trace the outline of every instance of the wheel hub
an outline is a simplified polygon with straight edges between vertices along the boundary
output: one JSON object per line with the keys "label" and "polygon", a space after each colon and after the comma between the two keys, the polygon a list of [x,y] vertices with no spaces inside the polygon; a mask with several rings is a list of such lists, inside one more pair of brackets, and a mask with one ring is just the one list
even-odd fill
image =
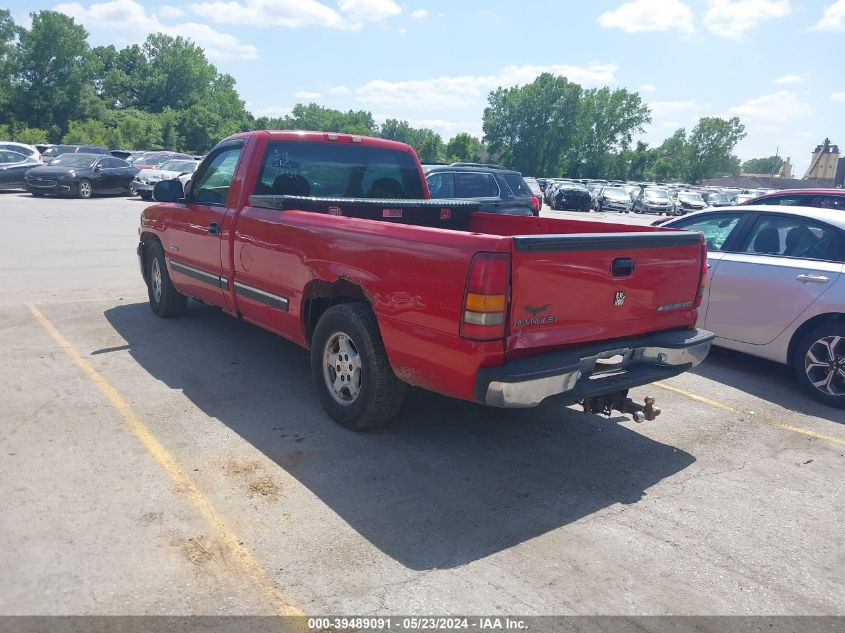
{"label": "wheel hub", "polygon": [[815,341],[808,349],[805,359],[805,371],[809,380],[814,387],[826,395],[837,396],[845,395],[845,348],[845,337],[837,336],[828,336]]}
{"label": "wheel hub", "polygon": [[361,358],[356,345],[346,333],[338,332],[329,337],[323,352],[323,374],[329,392],[336,401],[346,406],[356,401],[361,389],[362,377],[362,365]]}

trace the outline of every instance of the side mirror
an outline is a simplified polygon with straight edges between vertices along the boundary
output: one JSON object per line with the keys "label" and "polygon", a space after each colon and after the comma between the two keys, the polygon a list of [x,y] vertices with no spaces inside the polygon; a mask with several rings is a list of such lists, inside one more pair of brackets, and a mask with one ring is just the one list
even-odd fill
{"label": "side mirror", "polygon": [[154,199],[159,202],[175,202],[184,196],[182,185],[178,179],[172,180],[163,180],[156,183],[153,192]]}

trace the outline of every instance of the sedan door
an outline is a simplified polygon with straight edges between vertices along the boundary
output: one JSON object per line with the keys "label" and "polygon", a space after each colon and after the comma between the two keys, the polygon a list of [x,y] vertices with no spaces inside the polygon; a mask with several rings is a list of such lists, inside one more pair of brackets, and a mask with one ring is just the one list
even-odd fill
{"label": "sedan door", "polygon": [[4,188],[21,187],[25,186],[25,176],[26,172],[33,168],[39,166],[36,162],[16,152],[8,151],[0,151],[0,189]]}
{"label": "sedan door", "polygon": [[753,224],[737,244],[734,252],[724,252],[710,278],[709,298],[704,327],[722,338],[749,344],[764,345],[774,340],[817,299],[833,286],[842,272],[842,232],[831,226],[799,216],[763,213],[756,216]]}

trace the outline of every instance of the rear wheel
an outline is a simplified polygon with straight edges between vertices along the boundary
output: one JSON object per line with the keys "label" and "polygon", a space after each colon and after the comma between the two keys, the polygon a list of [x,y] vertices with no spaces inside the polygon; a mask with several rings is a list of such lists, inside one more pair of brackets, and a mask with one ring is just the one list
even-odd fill
{"label": "rear wheel", "polygon": [[77,194],[79,198],[88,199],[92,197],[93,193],[93,189],[92,185],[90,181],[86,179],[81,179],[77,187]]}
{"label": "rear wheel", "polygon": [[799,383],[816,399],[828,405],[845,409],[845,324],[829,323],[816,328],[802,338],[795,349],[793,368]]}
{"label": "rear wheel", "polygon": [[320,318],[312,338],[311,355],[312,376],[324,409],[334,421],[351,430],[360,431],[384,425],[396,417],[402,405],[407,385],[396,377],[389,363],[374,314],[368,305],[361,303],[346,303],[329,308]]}
{"label": "rear wheel", "polygon": [[145,190],[139,190],[138,193],[143,200],[151,200],[152,198],[152,192]]}
{"label": "rear wheel", "polygon": [[147,255],[146,259],[148,294],[150,306],[153,312],[159,317],[166,318],[181,316],[186,311],[188,298],[177,291],[170,278],[166,265],[163,248],[158,241],[153,241],[146,246]]}

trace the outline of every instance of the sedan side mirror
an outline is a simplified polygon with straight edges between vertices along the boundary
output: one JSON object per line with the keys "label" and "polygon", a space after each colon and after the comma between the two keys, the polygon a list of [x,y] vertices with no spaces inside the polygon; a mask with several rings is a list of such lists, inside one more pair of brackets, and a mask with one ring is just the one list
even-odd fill
{"label": "sedan side mirror", "polygon": [[173,180],[163,180],[156,183],[153,192],[154,199],[159,202],[174,202],[184,197],[184,194],[182,184],[177,178]]}

